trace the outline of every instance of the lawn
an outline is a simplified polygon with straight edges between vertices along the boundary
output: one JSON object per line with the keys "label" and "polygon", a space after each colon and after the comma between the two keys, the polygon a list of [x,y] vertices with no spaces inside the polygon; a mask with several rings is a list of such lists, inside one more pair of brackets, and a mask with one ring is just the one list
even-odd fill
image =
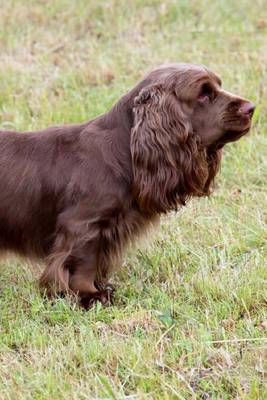
{"label": "lawn", "polygon": [[85,121],[109,109],[113,103],[153,67],[164,62],[190,62],[206,64],[221,76],[225,88],[250,99],[257,104],[252,130],[249,136],[225,148],[222,166],[215,193],[210,199],[195,200],[178,213],[164,217],[160,228],[147,243],[129,252],[119,272],[112,278],[117,287],[114,306],[105,309],[99,304],[88,312],[84,312],[68,299],[59,299],[51,303],[41,297],[36,282],[42,268],[13,258],[1,261],[0,288],[0,399],[186,399],[267,399],[267,267],[266,222],[267,200],[267,12],[266,1],[172,0],[138,0],[134,1],[112,0],[46,0],[0,0],[0,129],[29,130],[63,123]]}

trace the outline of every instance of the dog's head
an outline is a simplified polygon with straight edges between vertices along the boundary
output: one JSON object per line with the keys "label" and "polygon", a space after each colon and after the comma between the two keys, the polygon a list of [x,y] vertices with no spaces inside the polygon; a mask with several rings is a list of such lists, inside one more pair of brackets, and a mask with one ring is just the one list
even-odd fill
{"label": "dog's head", "polygon": [[202,66],[187,64],[164,66],[152,72],[139,86],[140,90],[134,101],[134,124],[131,134],[131,148],[134,176],[134,191],[141,207],[156,212],[166,212],[183,204],[192,196],[204,196],[210,193],[214,178],[219,168],[222,147],[227,143],[238,139],[249,131],[255,106],[249,101],[222,89],[220,78],[214,73]]}

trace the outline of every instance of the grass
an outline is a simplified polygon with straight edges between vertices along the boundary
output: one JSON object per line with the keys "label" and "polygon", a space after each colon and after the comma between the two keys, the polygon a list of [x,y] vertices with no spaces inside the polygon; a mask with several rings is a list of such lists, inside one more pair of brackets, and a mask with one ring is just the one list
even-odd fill
{"label": "grass", "polygon": [[161,227],[150,243],[129,254],[114,281],[118,286],[115,305],[107,309],[99,305],[86,314],[69,300],[46,301],[40,296],[36,283],[39,270],[14,259],[1,261],[0,292],[1,309],[0,322],[0,399],[237,399],[267,399],[267,285],[266,252],[267,111],[267,14],[265,1],[195,0],[189,2],[169,0],[104,1],[80,0],[70,2],[65,0],[47,1],[0,0],[0,126],[6,129],[28,130],[66,122],[85,121],[106,110],[146,72],[160,63],[182,61],[206,64],[223,76],[224,87],[253,100],[257,105],[253,129],[249,137],[226,147],[217,189],[212,198],[193,201],[180,212],[163,218]]}

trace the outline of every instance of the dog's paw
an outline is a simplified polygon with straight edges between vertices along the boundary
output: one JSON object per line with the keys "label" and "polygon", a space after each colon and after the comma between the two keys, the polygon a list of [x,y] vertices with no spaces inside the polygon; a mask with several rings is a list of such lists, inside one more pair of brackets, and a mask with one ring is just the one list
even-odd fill
{"label": "dog's paw", "polygon": [[109,284],[107,284],[104,289],[100,290],[96,293],[84,296],[81,296],[80,301],[80,305],[86,310],[88,310],[93,307],[95,303],[99,301],[104,306],[108,306],[112,305],[114,292],[115,290],[113,286]]}

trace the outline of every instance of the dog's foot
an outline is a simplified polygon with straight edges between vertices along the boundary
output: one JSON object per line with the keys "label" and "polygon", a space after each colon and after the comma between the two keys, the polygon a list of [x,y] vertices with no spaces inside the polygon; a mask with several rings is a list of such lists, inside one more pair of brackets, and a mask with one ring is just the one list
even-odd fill
{"label": "dog's foot", "polygon": [[88,310],[93,307],[93,306],[98,300],[104,306],[108,306],[112,304],[113,300],[113,297],[115,290],[113,286],[109,284],[107,284],[103,289],[93,294],[89,295],[81,296],[80,301],[80,305],[86,310]]}

